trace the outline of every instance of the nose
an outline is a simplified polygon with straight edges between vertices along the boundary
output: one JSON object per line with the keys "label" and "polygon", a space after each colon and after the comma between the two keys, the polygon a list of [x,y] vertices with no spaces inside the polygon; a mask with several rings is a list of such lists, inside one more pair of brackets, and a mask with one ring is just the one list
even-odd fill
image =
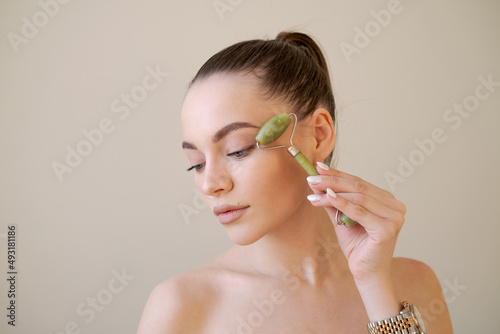
{"label": "nose", "polygon": [[205,169],[201,186],[201,190],[205,195],[210,196],[218,196],[221,194],[231,190],[233,187],[233,182],[231,176],[226,167],[223,163],[216,164],[214,163],[210,164],[207,162],[205,166]]}

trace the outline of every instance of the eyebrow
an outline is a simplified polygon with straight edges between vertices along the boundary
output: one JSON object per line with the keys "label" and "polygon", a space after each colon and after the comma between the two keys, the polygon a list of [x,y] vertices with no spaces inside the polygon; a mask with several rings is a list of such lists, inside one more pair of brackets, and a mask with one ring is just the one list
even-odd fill
{"label": "eyebrow", "polygon": [[[246,122],[234,122],[225,126],[216,132],[212,138],[212,142],[215,143],[219,142],[221,140],[230,133],[239,129],[246,128],[259,128],[259,127],[250,123]],[[184,141],[182,143],[182,148],[185,149],[197,149],[195,145],[191,143]]]}

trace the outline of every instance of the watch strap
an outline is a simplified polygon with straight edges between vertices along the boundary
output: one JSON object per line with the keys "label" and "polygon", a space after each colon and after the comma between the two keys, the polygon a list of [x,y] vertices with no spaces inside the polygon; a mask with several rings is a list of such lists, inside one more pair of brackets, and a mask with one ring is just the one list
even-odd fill
{"label": "watch strap", "polygon": [[421,333],[413,316],[407,313],[412,309],[408,307],[410,304],[406,301],[402,301],[403,310],[396,316],[379,321],[372,322],[367,325],[370,334],[406,334]]}
{"label": "watch strap", "polygon": [[400,314],[400,315],[379,321],[369,323],[367,326],[370,334],[387,334],[391,333],[396,334],[409,334],[414,332],[407,329],[415,326],[415,321],[411,318],[407,318]]}

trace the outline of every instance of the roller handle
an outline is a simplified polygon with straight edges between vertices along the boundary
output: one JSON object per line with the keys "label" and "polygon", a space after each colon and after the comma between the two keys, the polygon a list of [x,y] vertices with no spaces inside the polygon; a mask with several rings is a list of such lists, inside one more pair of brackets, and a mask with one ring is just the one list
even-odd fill
{"label": "roller handle", "polygon": [[298,152],[294,157],[297,162],[305,169],[308,174],[312,176],[315,175],[319,175],[315,167],[314,166],[307,158],[302,152]]}
{"label": "roller handle", "polygon": [[[294,155],[294,157],[299,164],[305,169],[308,174],[312,176],[316,175],[320,175],[319,174],[314,166],[307,158],[303,153],[299,151],[299,152]],[[357,222],[353,220],[343,213],[342,213],[340,218],[340,222],[345,226],[350,227],[354,225],[358,223]]]}

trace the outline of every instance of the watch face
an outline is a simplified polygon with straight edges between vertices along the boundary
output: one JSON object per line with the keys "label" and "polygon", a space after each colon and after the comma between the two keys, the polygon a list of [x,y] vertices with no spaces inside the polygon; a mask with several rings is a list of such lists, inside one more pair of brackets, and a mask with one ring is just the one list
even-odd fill
{"label": "watch face", "polygon": [[426,329],[424,323],[424,322],[419,311],[418,310],[414,305],[410,305],[410,310],[414,318],[417,323],[417,325],[422,333],[426,334]]}

